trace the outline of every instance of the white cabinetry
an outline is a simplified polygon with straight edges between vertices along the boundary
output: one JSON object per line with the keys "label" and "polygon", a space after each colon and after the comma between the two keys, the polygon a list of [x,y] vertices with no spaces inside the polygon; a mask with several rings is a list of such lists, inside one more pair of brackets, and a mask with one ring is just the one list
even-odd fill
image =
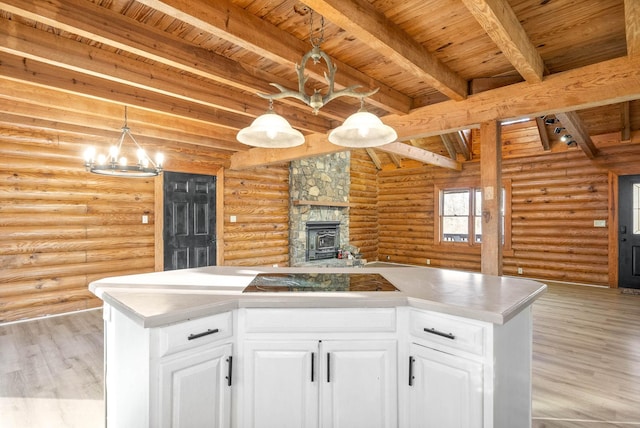
{"label": "white cabinetry", "polygon": [[139,428],[150,427],[192,428],[209,427],[222,428],[230,426],[232,366],[233,315],[229,312],[157,328],[144,328],[110,306],[105,304],[105,379],[108,428],[135,427]]}
{"label": "white cabinetry", "polygon": [[318,426],[318,381],[316,360],[318,343],[312,340],[280,341],[275,339],[264,341],[247,340],[244,344],[245,364],[243,390],[244,426],[255,428],[314,428]]}
{"label": "white cabinetry", "polygon": [[503,326],[430,311],[402,308],[399,312],[399,325],[409,325],[402,335],[401,357],[406,363],[400,365],[401,386],[399,391],[402,407],[400,411],[400,425],[412,428],[496,428],[531,427],[531,406],[531,313],[529,307]]}
{"label": "white cabinetry", "polygon": [[319,383],[321,392],[321,427],[326,428],[374,428],[393,427],[397,426],[397,348],[395,340],[335,340],[322,342],[320,348],[324,361],[320,361],[325,368],[320,370],[321,378]]}
{"label": "white cabinetry", "polygon": [[416,344],[411,344],[409,348],[410,357],[408,405],[407,414],[407,428],[483,428],[482,415],[483,396],[482,391],[483,383],[482,364],[477,362],[466,359]]}
{"label": "white cabinetry", "polygon": [[166,428],[212,427],[259,428],[526,428],[531,426],[531,307],[526,308],[502,325],[410,307],[386,308],[245,308],[155,328],[142,327],[121,312],[105,303],[105,370],[107,427]]}
{"label": "white cabinetry", "polygon": [[179,355],[161,360],[158,366],[160,403],[158,407],[160,413],[158,427],[184,428],[193,427],[222,428],[230,426],[230,378],[229,373],[232,368],[232,344],[226,344],[218,347],[204,346],[200,349],[196,348],[189,352],[185,352]]}
{"label": "white cabinetry", "polygon": [[397,350],[395,309],[326,309],[288,310],[248,309],[238,318],[244,321],[245,332],[242,339],[244,362],[241,407],[238,419],[242,428],[288,427],[357,428],[397,427]]}

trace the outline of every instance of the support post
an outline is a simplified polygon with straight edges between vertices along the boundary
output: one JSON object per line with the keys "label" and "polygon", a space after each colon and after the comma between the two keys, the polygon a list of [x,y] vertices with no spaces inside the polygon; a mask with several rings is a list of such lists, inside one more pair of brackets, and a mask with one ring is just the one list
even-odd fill
{"label": "support post", "polygon": [[502,191],[501,180],[501,159],[502,155],[501,138],[501,124],[497,121],[482,123],[480,128],[481,152],[480,170],[482,195],[482,238],[481,261],[481,270],[482,274],[502,275],[502,241],[501,218]]}

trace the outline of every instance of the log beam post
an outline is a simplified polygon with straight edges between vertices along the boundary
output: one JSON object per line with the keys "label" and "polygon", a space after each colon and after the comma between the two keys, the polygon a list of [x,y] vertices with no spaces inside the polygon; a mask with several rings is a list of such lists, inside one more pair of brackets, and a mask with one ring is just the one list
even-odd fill
{"label": "log beam post", "polygon": [[501,130],[499,121],[483,122],[480,127],[481,149],[480,173],[482,194],[482,238],[481,261],[481,270],[482,274],[502,275],[502,237],[500,212],[502,195],[501,182]]}

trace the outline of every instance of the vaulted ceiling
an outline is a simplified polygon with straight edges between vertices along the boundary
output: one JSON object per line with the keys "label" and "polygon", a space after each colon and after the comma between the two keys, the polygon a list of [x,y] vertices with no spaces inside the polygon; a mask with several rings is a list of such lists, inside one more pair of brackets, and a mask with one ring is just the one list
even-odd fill
{"label": "vaulted ceiling", "polygon": [[[636,0],[277,0],[56,0],[35,2],[31,0],[0,0],[0,123],[37,129],[55,129],[99,140],[117,136],[126,104],[130,126],[140,141],[161,146],[166,140],[190,147],[205,147],[228,155],[226,166],[243,167],[344,150],[327,142],[326,133],[359,108],[357,99],[344,97],[331,101],[316,115],[302,102],[288,97],[274,102],[274,109],[307,136],[305,145],[291,149],[252,149],[236,141],[236,132],[266,110],[269,102],[255,93],[278,93],[272,82],[297,91],[296,65],[311,47],[309,35],[322,36],[321,47],[337,64],[336,89],[360,84],[360,90],[380,89],[367,100],[367,107],[398,131],[399,142],[371,151],[372,157],[389,152],[391,161],[403,156],[455,169],[457,160],[468,158],[469,131],[485,121],[522,119],[539,134],[541,150],[549,149],[560,137],[555,128],[564,128],[589,158],[598,154],[589,136],[619,132],[623,140],[633,139],[640,123],[640,61],[640,3]],[[307,90],[326,91],[325,64],[307,64]]]}

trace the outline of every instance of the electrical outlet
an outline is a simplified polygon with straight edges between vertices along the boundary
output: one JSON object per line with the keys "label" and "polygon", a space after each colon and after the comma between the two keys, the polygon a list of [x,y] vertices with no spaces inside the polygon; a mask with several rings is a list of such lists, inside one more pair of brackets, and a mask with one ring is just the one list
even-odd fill
{"label": "electrical outlet", "polygon": [[430,259],[426,259],[426,264],[429,265],[431,264],[431,260]]}
{"label": "electrical outlet", "polygon": [[149,222],[149,220],[148,215],[142,215],[142,224],[148,224]]}
{"label": "electrical outlet", "polygon": [[606,220],[594,220],[594,227],[598,227],[603,228],[607,226],[606,224]]}
{"label": "electrical outlet", "polygon": [[523,269],[520,267],[517,268],[517,273],[520,275],[524,274],[523,273]]}
{"label": "electrical outlet", "polygon": [[237,217],[235,215],[231,215],[230,218],[230,222],[233,223],[237,222]]}

